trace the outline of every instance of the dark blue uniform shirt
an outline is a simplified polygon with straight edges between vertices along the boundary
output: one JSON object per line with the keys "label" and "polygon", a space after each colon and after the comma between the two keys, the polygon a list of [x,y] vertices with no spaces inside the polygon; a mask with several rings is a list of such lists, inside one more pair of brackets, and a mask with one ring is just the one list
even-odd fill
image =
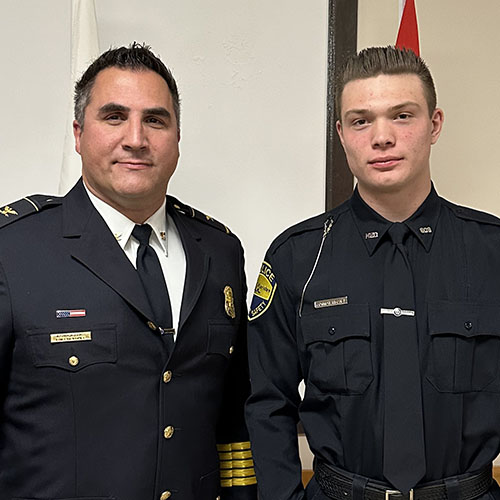
{"label": "dark blue uniform shirt", "polygon": [[[260,491],[264,500],[304,499],[296,437],[296,425],[300,417],[313,455],[329,464],[374,479],[383,480],[383,429],[384,407],[383,350],[383,319],[379,308],[396,306],[383,303],[384,262],[391,245],[386,233],[391,223],[372,210],[355,191],[353,197],[338,208],[292,227],[273,242],[262,266],[250,312],[249,338],[252,391],[247,408]],[[425,482],[480,469],[491,462],[500,451],[500,220],[490,215],[454,205],[438,196],[433,190],[415,214],[406,221],[412,232],[405,243],[414,278],[424,422],[426,467]],[[305,381],[305,393],[302,401],[298,389],[301,380]]]}

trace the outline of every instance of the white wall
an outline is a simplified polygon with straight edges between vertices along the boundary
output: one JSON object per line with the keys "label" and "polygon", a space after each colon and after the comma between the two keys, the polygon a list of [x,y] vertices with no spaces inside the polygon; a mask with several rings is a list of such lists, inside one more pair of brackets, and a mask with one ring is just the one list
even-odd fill
{"label": "white wall", "polygon": [[55,193],[57,189],[64,135],[66,102],[65,94],[69,77],[70,39],[70,2],[66,0],[52,0],[45,2],[22,0],[1,0],[0,45],[2,49],[2,67],[0,83],[0,204],[36,192]]}
{"label": "white wall", "polygon": [[[304,1],[300,0],[215,0],[208,2],[196,0],[95,0],[101,50],[136,41],[149,43],[172,70],[180,88],[182,103],[181,161],[168,191],[184,201],[221,220],[240,236],[246,250],[249,289],[253,287],[264,252],[274,236],[293,223],[322,211],[324,206],[325,109],[327,36],[327,0]],[[70,0],[2,0],[3,15],[0,19],[0,41],[4,50],[3,77],[0,81],[0,107],[2,114],[0,133],[1,166],[0,205],[34,192],[57,193],[65,126],[70,52]]]}

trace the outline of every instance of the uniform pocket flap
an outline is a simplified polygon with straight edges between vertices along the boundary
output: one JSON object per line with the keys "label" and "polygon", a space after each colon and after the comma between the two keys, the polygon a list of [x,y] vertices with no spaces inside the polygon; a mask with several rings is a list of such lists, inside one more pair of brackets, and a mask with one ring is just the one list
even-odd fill
{"label": "uniform pocket flap", "polygon": [[38,367],[54,367],[75,372],[93,364],[117,362],[117,337],[115,324],[100,324],[87,328],[82,328],[77,331],[62,331],[43,329],[32,329],[27,332],[33,358],[34,365]]}
{"label": "uniform pocket flap", "polygon": [[237,332],[237,325],[227,321],[215,320],[208,320],[208,336],[207,353],[221,354],[229,358],[235,341],[235,337]]}
{"label": "uniform pocket flap", "polygon": [[369,308],[368,304],[348,304],[319,310],[304,316],[300,319],[305,343],[310,344],[316,342],[324,342],[335,343],[348,338],[370,338],[370,332]]}
{"label": "uniform pocket flap", "polygon": [[464,302],[437,301],[428,303],[428,311],[429,331],[431,336],[446,335],[452,334],[464,337],[487,336],[491,336],[500,337],[500,304],[491,304]]}

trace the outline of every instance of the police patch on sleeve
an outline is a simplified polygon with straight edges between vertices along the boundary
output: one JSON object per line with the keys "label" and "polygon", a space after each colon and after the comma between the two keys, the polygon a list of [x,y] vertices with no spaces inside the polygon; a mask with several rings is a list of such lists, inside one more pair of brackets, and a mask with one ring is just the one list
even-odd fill
{"label": "police patch on sleeve", "polygon": [[277,286],[277,281],[270,264],[264,261],[262,264],[258,277],[251,304],[248,317],[250,321],[255,319],[262,315],[267,310],[271,303]]}

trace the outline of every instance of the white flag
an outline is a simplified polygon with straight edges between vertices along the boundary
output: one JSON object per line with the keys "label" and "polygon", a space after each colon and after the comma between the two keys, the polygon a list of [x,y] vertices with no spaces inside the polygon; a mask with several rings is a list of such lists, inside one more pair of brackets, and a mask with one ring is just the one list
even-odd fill
{"label": "white flag", "polygon": [[404,8],[406,1],[407,0],[399,0],[399,15],[398,26],[401,22],[402,16],[403,14]]}
{"label": "white flag", "polygon": [[75,82],[79,79],[88,66],[99,54],[99,46],[97,24],[94,0],[72,0],[72,22],[71,45],[71,81],[69,91],[69,101],[63,155],[59,185],[59,194],[65,194],[75,183],[81,175],[81,160],[74,147],[74,140],[72,128],[73,116],[73,91]]}

